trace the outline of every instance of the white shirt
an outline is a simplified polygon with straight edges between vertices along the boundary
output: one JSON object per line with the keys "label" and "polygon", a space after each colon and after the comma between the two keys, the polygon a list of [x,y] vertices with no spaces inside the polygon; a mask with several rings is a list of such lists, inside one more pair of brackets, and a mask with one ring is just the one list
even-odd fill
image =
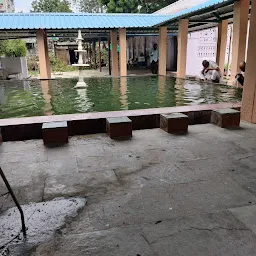
{"label": "white shirt", "polygon": [[153,49],[150,55],[150,60],[151,64],[153,61],[157,62],[159,58],[159,53],[158,49],[156,50]]}

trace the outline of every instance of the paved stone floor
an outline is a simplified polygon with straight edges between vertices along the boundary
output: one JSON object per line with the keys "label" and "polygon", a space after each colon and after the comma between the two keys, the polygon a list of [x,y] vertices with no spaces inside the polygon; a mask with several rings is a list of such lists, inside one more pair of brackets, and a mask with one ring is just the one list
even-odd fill
{"label": "paved stone floor", "polygon": [[[68,146],[56,148],[45,148],[40,140],[34,141],[4,143],[0,148],[0,163],[20,201],[24,204],[31,202],[39,202],[59,197],[69,197],[74,196],[87,197],[87,204],[77,217],[56,233],[52,240],[28,251],[26,255],[43,256],[81,256],[85,255],[102,256],[190,256],[239,256],[256,255],[256,125],[243,123],[240,130],[225,130],[209,124],[203,125],[189,126],[189,134],[182,136],[174,136],[167,134],[159,129],[135,131],[133,139],[128,141],[112,141],[105,134],[76,137],[71,138]],[[0,196],[0,213],[14,205],[8,196]],[[0,195],[7,192],[0,181]]]}
{"label": "paved stone floor", "polygon": [[[92,69],[88,70],[83,70],[83,76],[86,77],[110,77],[109,75],[109,71],[108,67],[104,67],[101,73],[99,69],[95,70]],[[78,71],[64,72],[58,72],[52,73],[52,77],[53,79],[62,78],[75,78],[79,76],[79,71],[77,70]],[[128,75],[131,76],[141,76],[152,75],[150,69],[131,69],[133,70],[128,70]],[[32,77],[30,78],[36,79],[40,79],[40,77],[38,73],[37,75],[30,76]],[[168,71],[167,74],[168,75],[172,76],[177,73]]]}

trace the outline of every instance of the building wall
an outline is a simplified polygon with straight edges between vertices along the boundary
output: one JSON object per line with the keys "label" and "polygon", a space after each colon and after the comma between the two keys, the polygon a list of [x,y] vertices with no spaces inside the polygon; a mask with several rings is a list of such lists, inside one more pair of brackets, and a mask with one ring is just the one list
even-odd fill
{"label": "building wall", "polygon": [[[141,53],[146,56],[147,61],[147,65],[149,68],[150,64],[150,58],[149,56],[154,44],[155,43],[159,44],[159,37],[157,36],[134,36],[136,37],[131,37],[127,39],[128,54],[127,58],[130,59],[135,59],[139,57]],[[177,40],[175,36],[168,36],[167,43],[167,70],[175,71],[177,67]]]}
{"label": "building wall", "polygon": [[59,59],[61,60],[68,65],[69,65],[70,61],[70,59],[68,47],[56,47],[55,50],[55,56]]}
{"label": "building wall", "polygon": [[186,74],[192,76],[197,76],[202,68],[202,62],[203,60],[207,60],[216,61],[217,41],[218,36],[218,32],[217,28],[211,28],[213,29],[209,29],[201,31],[191,33],[190,32],[188,36],[187,57],[187,63]]}

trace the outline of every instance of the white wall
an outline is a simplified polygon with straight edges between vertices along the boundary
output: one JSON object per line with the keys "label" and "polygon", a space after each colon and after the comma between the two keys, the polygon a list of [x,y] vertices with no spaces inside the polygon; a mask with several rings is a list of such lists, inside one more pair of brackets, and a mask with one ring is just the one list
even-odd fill
{"label": "white wall", "polygon": [[28,73],[27,62],[26,57],[2,57],[0,60],[3,68],[6,69],[9,75],[14,74],[19,74],[19,78],[21,79],[28,78]]}
{"label": "white wall", "polygon": [[217,43],[218,32],[217,28],[212,28],[214,29],[209,29],[201,31],[190,33],[188,36],[187,57],[187,64],[186,71],[187,75],[193,76],[197,76],[202,68],[202,61],[205,60],[209,60],[216,61],[216,57]]}

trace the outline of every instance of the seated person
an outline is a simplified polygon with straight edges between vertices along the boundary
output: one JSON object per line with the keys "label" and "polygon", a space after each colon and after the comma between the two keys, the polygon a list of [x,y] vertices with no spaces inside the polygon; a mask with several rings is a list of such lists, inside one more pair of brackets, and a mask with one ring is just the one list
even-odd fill
{"label": "seated person", "polygon": [[241,73],[236,75],[236,79],[239,85],[243,86],[244,84],[244,76],[246,67],[246,63],[244,61],[242,62],[241,62],[239,66],[241,71]]}
{"label": "seated person", "polygon": [[211,61],[204,60],[202,64],[203,65],[203,69],[200,74],[200,79],[204,81],[207,80],[209,80],[215,83],[219,83],[220,82],[221,74],[220,70],[218,66],[215,62]]}

